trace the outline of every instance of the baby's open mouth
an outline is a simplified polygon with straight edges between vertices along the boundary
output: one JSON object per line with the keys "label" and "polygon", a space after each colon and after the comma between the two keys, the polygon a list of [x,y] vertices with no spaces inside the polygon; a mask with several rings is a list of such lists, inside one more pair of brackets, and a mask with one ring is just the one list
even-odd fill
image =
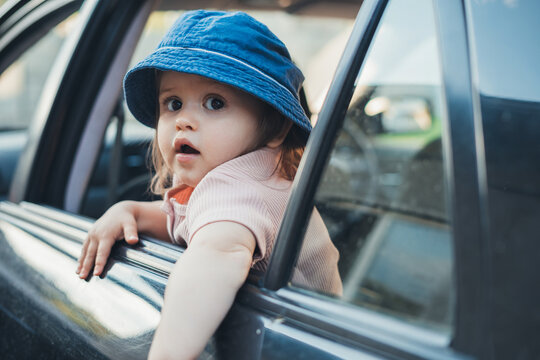
{"label": "baby's open mouth", "polygon": [[186,144],[183,144],[180,148],[180,153],[187,154],[198,154],[201,153],[197,150]]}

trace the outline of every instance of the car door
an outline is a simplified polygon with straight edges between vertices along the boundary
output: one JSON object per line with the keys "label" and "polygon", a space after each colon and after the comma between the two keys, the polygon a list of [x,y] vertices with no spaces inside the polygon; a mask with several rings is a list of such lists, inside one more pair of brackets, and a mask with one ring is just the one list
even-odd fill
{"label": "car door", "polygon": [[[532,191],[529,182],[506,193],[496,174],[502,170],[500,159],[510,154],[498,145],[508,139],[507,128],[492,126],[519,114],[529,149],[534,147],[537,103],[502,105],[498,98],[478,96],[478,69],[489,50],[475,58],[480,35],[490,37],[485,32],[482,6],[501,6],[512,10],[516,2],[365,0],[310,138],[267,273],[252,272],[219,330],[208,345],[201,358],[448,359],[509,357],[535,358],[538,291],[526,291],[537,283],[534,217],[538,202],[534,197],[522,203],[523,188]],[[132,50],[152,6],[151,2],[87,1],[82,10],[94,19],[77,31],[78,41],[74,43],[53,96],[43,98],[35,123],[37,127],[19,165],[11,196],[16,203],[0,203],[0,321],[2,358],[145,358],[157,323],[167,276],[182,249],[145,238],[138,247],[116,245],[105,278],[81,282],[72,274],[81,244],[93,220],[78,215],[100,143],[118,98],[120,80],[130,56],[117,56],[119,46]],[[329,235],[339,251],[343,293],[336,296],[298,280],[296,262],[305,256],[306,230],[314,205],[324,222]],[[512,143],[528,165],[535,163],[514,133]],[[508,204],[516,211],[510,218],[503,214]],[[517,170],[524,163],[511,156]],[[512,232],[522,218],[526,226]],[[128,32],[131,44],[121,41]]]}
{"label": "car door", "polygon": [[[441,56],[436,43],[436,13],[430,0],[419,3],[419,17],[402,21],[390,34],[406,34],[411,38],[402,49],[424,39],[424,34],[405,31],[425,24],[429,30],[426,44],[433,76],[427,84],[421,79],[404,90],[394,87],[395,77],[382,84],[369,83],[363,76],[369,68],[366,53],[382,53],[375,61],[387,60],[383,74],[402,58],[392,53],[384,55],[402,40],[379,41],[400,14],[400,1],[365,1],[309,142],[267,274],[252,273],[239,294],[234,306],[202,357],[251,358],[462,358],[452,346],[453,323],[452,252],[456,222],[450,228],[446,198],[453,199],[453,189],[443,185],[448,156],[442,157],[442,141],[451,142],[442,109],[442,70],[433,65]],[[29,344],[23,350],[32,358],[43,345],[51,358],[145,358],[159,315],[167,273],[182,250],[146,240],[138,247],[116,246],[105,279],[78,280],[72,273],[80,245],[92,221],[33,203],[40,203],[77,212],[77,195],[64,189],[89,180],[73,169],[96,160],[84,156],[95,152],[109,119],[104,118],[87,122],[100,127],[91,132],[85,130],[88,113],[93,120],[116,107],[119,79],[107,72],[111,63],[127,60],[116,58],[112,50],[132,22],[125,19],[150,10],[141,3],[131,2],[129,8],[118,6],[117,2],[87,2],[94,20],[81,30],[81,37],[54,99],[48,99],[46,117],[33,146],[25,151],[11,195],[19,204],[2,204],[0,211],[3,302],[3,332],[17,334]],[[346,291],[343,298],[334,298],[303,284],[291,282],[297,257],[301,257],[305,226],[315,204],[318,208],[345,263],[340,265]],[[408,231],[412,250],[422,249],[427,244],[439,255],[441,263],[414,251],[402,262],[423,261],[432,277],[423,278],[414,271],[402,271],[407,285],[415,286],[426,296],[409,299],[407,291],[381,292],[373,282],[385,283],[370,272],[372,264],[384,264],[385,254],[392,255],[403,241],[390,235],[393,226]],[[422,198],[407,199],[409,192],[401,183],[413,186],[422,176],[415,176],[408,165],[412,160],[420,163],[427,154],[434,158],[418,171],[433,174],[428,182],[435,185],[432,196],[441,201],[427,204]],[[405,113],[399,116],[364,109],[370,101],[387,96],[394,109]],[[21,307],[17,299],[31,299],[28,307]],[[411,53],[412,65],[418,65],[419,54]],[[346,236],[352,230],[372,236]],[[444,306],[429,307],[438,296]],[[102,90],[110,76],[115,85]],[[442,289],[431,287],[432,282],[441,280]],[[140,31],[142,22],[135,22],[131,30]],[[116,17],[115,27],[103,19]],[[94,62],[92,74],[86,71],[89,62]],[[358,293],[373,296],[367,302]],[[353,201],[345,204],[336,194]],[[434,143],[435,151],[422,153]],[[415,243],[416,234],[426,235]],[[107,32],[96,31],[106,25]],[[96,96],[102,102],[95,107]]]}
{"label": "car door", "polygon": [[[254,346],[247,358],[282,358],[291,353],[297,358],[381,358],[430,359],[489,358],[489,341],[485,332],[487,323],[479,311],[489,292],[485,279],[485,254],[481,250],[485,235],[482,219],[485,202],[479,191],[481,164],[478,160],[464,10],[460,2],[429,1],[405,2],[391,1],[364,1],[351,36],[308,144],[267,272],[258,285],[245,285],[219,335],[229,339],[229,354],[239,354],[241,343],[233,329],[244,327]],[[311,240],[305,233],[314,206],[317,208],[340,255],[339,267],[343,284],[343,295],[327,294],[321,289],[294,279],[300,270],[295,267],[309,247],[302,244]]]}

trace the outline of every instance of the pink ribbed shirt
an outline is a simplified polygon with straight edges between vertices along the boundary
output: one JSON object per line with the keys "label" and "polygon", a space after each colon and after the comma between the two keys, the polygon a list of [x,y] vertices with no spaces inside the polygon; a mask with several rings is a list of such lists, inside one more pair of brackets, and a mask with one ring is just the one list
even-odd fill
{"label": "pink ribbed shirt", "polygon": [[[194,234],[205,225],[220,221],[232,221],[243,225],[253,233],[257,244],[252,266],[254,269],[265,271],[290,194],[292,182],[281,178],[276,170],[280,152],[269,148],[262,148],[231,160],[210,171],[197,185],[186,204],[179,203],[173,196],[174,189],[166,193],[162,208],[168,216],[168,231],[174,242],[188,246]],[[337,250],[331,241],[323,221],[318,211],[314,208],[299,259],[292,280],[293,284],[336,295],[341,295],[342,285],[337,266],[339,255]]]}

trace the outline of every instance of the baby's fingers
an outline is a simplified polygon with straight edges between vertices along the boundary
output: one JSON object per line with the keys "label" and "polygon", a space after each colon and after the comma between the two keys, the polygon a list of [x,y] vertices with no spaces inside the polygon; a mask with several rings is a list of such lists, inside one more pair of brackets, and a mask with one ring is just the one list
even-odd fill
{"label": "baby's fingers", "polygon": [[82,248],[81,253],[78,259],[78,263],[76,271],[76,274],[79,274],[83,265],[84,259],[85,259],[89,241],[87,238],[84,243]]}
{"label": "baby's fingers", "polygon": [[106,241],[104,240],[99,243],[97,250],[97,255],[95,259],[94,271],[93,275],[97,276],[101,275],[106,264],[108,258],[110,254],[112,246],[114,245],[115,239]]}
{"label": "baby's fingers", "polygon": [[133,224],[124,224],[123,233],[124,231],[124,238],[127,243],[131,245],[135,245],[138,241],[138,237],[137,226],[134,222]]}
{"label": "baby's fingers", "polygon": [[84,254],[79,261],[82,262],[82,265],[79,272],[79,278],[83,279],[87,278],[93,266],[96,255],[97,249],[97,242],[93,241],[87,240],[88,245]]}

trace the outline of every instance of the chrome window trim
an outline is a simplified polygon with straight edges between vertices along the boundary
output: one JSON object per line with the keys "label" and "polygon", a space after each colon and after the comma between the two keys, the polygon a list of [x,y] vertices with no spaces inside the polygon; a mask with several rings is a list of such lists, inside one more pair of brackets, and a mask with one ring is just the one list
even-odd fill
{"label": "chrome window trim", "polygon": [[[0,220],[6,221],[36,236],[46,243],[73,258],[77,258],[80,253],[82,244],[87,234],[88,228],[94,223],[89,219],[87,220],[79,216],[51,208],[24,202],[19,205],[7,202],[0,202]],[[132,246],[126,244],[114,246],[112,256],[115,259],[161,276],[167,278],[174,264],[183,251],[180,247],[147,237],[142,236],[138,245]]]}

